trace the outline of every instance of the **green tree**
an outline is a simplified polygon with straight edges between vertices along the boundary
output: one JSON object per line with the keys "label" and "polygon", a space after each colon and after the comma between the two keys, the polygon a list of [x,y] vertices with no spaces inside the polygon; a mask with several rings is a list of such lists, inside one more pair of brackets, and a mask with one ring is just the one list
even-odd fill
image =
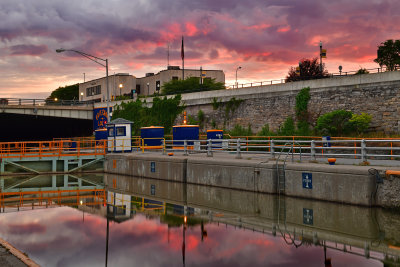
{"label": "green tree", "polygon": [[317,79],[321,78],[326,77],[330,74],[326,71],[324,65],[322,65],[322,70],[320,69],[320,65],[318,61],[318,58],[308,59],[303,58],[299,63],[299,72],[295,72],[297,67],[291,67],[286,78],[286,82],[289,82],[303,80],[308,80]]}
{"label": "green tree", "polygon": [[53,100],[56,98],[60,100],[79,100],[79,84],[75,84],[73,85],[67,85],[63,87],[59,87],[59,88],[53,91],[52,91],[51,95],[46,99],[49,100]]}
{"label": "green tree", "polygon": [[378,47],[377,54],[377,58],[373,61],[377,63],[381,66],[387,66],[387,70],[391,71],[395,70],[396,66],[400,64],[400,40],[387,40],[379,46]]}
{"label": "green tree", "polygon": [[174,94],[180,94],[185,93],[202,91],[219,90],[226,89],[224,84],[220,82],[216,82],[215,79],[204,79],[201,85],[199,77],[190,77],[184,80],[172,80],[164,84],[162,88],[162,93],[167,95]]}
{"label": "green tree", "polygon": [[116,105],[114,109],[113,115],[113,119],[118,118],[123,118],[129,120],[133,122],[132,129],[133,135],[140,135],[140,128],[147,126],[163,126],[165,133],[170,133],[173,125],[178,115],[182,113],[185,107],[181,103],[181,95],[177,95],[173,98],[166,98],[168,97],[161,98],[157,97],[153,98],[153,105],[150,107],[146,107],[143,102],[138,99],[136,101],[128,102],[129,103],[122,102],[121,105]]}
{"label": "green tree", "polygon": [[307,87],[300,90],[296,97],[296,103],[295,108],[297,123],[297,133],[300,135],[309,135],[310,133],[309,121],[308,104],[310,99],[311,99],[310,93],[310,89],[311,88]]}
{"label": "green tree", "polygon": [[342,135],[351,133],[353,130],[351,122],[349,121],[352,117],[353,113],[351,111],[341,110],[336,110],[331,112],[324,114],[317,119],[317,123],[315,129],[323,135],[338,136],[342,136]]}

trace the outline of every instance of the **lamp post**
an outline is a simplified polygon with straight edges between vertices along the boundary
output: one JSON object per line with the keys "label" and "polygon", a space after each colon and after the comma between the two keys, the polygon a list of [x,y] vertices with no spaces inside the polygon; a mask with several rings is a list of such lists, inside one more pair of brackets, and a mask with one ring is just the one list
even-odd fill
{"label": "lamp post", "polygon": [[320,71],[322,74],[322,42],[321,40],[319,44],[320,48]]}
{"label": "lamp post", "polygon": [[237,76],[238,70],[239,70],[243,67],[239,66],[238,66],[236,70],[236,74],[235,78],[236,88],[238,88]]}
{"label": "lamp post", "polygon": [[80,93],[81,97],[81,101],[83,101],[83,97],[84,93],[82,92]]}
{"label": "lamp post", "polygon": [[123,87],[123,84],[119,84],[120,94],[121,97],[122,93],[121,91]]}
{"label": "lamp post", "polygon": [[147,83],[147,87],[148,91],[147,89],[148,93],[147,95],[149,96],[149,83]]}
{"label": "lamp post", "polygon": [[[71,51],[79,54],[100,65],[106,68],[106,81],[107,87],[106,85],[107,91],[107,122],[111,121],[110,120],[110,116],[109,97],[109,90],[108,71],[108,59],[103,59],[86,53],[79,51],[71,49],[66,49],[60,48],[62,49],[56,49],[56,52],[59,53],[65,52],[67,51]],[[104,64],[99,61],[103,61],[106,63]]]}

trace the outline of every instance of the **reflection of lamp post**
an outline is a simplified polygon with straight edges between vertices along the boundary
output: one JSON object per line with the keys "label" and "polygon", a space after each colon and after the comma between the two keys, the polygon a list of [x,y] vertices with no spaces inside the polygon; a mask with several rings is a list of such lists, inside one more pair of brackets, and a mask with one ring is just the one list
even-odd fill
{"label": "reflection of lamp post", "polygon": [[149,83],[147,83],[147,87],[148,91],[147,89],[148,93],[147,95],[149,95]]}
{"label": "reflection of lamp post", "polygon": [[[108,59],[104,59],[82,52],[76,50],[68,49],[64,49],[60,48],[62,49],[56,49],[57,54],[58,53],[61,53],[67,51],[71,51],[79,54],[100,65],[106,68],[106,81],[107,87],[106,85],[107,91],[107,122],[109,122],[110,117],[109,98],[109,91],[108,72]],[[102,63],[98,60],[104,61],[106,63],[104,64]]]}
{"label": "reflection of lamp post", "polygon": [[122,95],[121,91],[123,87],[123,84],[119,84],[120,92],[120,97]]}
{"label": "reflection of lamp post", "polygon": [[236,76],[235,80],[236,82],[235,81],[236,84],[236,88],[238,88],[237,75],[238,70],[239,70],[243,67],[240,66],[239,67],[238,66],[236,70],[236,74],[235,78]]}

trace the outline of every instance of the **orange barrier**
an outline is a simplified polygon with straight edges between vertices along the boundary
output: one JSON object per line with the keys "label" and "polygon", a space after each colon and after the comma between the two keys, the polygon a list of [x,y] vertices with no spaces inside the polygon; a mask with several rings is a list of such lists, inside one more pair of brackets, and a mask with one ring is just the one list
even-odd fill
{"label": "orange barrier", "polygon": [[16,158],[39,157],[39,158],[46,157],[77,156],[76,157],[82,156],[93,155],[105,155],[106,151],[106,140],[89,140],[79,141],[63,140],[61,141],[51,141],[29,142],[4,142],[0,143],[0,158]]}
{"label": "orange barrier", "polygon": [[400,171],[396,170],[387,170],[385,174],[387,175],[385,176],[393,175],[400,176]]}

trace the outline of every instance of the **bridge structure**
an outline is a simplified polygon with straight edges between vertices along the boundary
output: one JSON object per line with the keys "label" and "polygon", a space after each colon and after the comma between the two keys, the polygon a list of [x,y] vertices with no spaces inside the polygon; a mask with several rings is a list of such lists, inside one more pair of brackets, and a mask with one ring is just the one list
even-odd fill
{"label": "bridge structure", "polygon": [[89,101],[61,100],[57,100],[31,99],[9,98],[0,98],[0,109],[2,113],[17,114],[37,116],[57,117],[62,118],[84,119],[89,120],[93,120],[93,102]]}

